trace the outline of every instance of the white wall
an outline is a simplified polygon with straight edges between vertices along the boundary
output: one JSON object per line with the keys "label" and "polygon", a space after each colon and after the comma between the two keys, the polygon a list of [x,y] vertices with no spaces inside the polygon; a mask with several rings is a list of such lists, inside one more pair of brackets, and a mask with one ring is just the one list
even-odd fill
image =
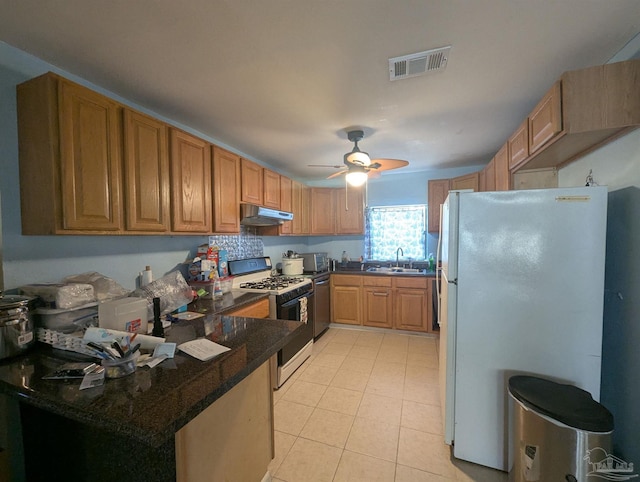
{"label": "white wall", "polygon": [[632,186],[640,186],[640,128],[632,132],[570,164],[558,171],[558,183],[560,187],[566,187],[583,186],[590,169],[592,170],[594,179],[597,184],[608,186],[610,192]]}
{"label": "white wall", "polygon": [[[21,231],[16,98],[16,85],[48,71],[52,71],[133,107],[224,147],[229,147],[186,126],[174,122],[60,69],[26,53],[0,42],[0,181],[3,270],[5,290],[11,290],[24,284],[38,282],[56,282],[68,275],[91,271],[96,271],[113,278],[128,289],[134,289],[138,273],[147,265],[152,266],[155,278],[163,275],[193,256],[198,245],[209,242],[206,236],[22,236]],[[280,251],[275,241],[272,245],[274,250]],[[282,240],[282,247],[287,247],[286,240]]]}
{"label": "white wall", "polygon": [[[151,266],[156,278],[172,270],[194,255],[197,246],[208,241],[208,236],[22,236],[21,231],[16,96],[16,85],[48,71],[52,71],[113,98],[136,109],[154,116],[221,146],[234,150],[229,146],[146,109],[0,41],[0,168],[1,234],[2,264],[5,290],[11,290],[28,283],[56,282],[69,275],[92,271],[97,271],[114,279],[128,289],[135,289],[138,274],[147,265]],[[370,183],[370,202],[381,205],[426,203],[427,197],[426,187],[429,177],[452,177],[472,171],[480,167],[447,170],[428,173],[400,174],[385,173],[380,179]],[[341,236],[337,237],[263,237],[264,251],[275,263],[280,260],[282,252],[291,249],[298,252],[325,251],[338,259],[344,249],[354,260],[363,254],[363,236]]]}

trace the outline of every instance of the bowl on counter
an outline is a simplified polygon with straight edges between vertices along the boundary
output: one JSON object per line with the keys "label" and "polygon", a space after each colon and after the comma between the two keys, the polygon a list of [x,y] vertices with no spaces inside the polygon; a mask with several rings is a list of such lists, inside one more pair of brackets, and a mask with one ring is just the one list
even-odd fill
{"label": "bowl on counter", "polygon": [[103,359],[101,364],[105,370],[105,378],[120,378],[135,372],[136,370],[136,364],[139,352],[136,351],[136,353],[122,358],[110,359]]}

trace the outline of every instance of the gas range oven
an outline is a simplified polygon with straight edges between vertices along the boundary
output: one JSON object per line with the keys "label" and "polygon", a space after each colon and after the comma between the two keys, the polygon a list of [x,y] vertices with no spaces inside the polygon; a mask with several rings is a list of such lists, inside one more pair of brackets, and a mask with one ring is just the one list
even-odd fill
{"label": "gas range oven", "polygon": [[277,357],[277,374],[275,380],[276,388],[280,387],[311,354],[314,335],[313,329],[314,295],[313,285],[310,279],[300,276],[287,276],[272,274],[272,265],[269,257],[263,257],[228,261],[229,271],[233,276],[232,289],[237,291],[269,293],[269,318],[298,321],[304,323],[303,327],[297,331],[295,338],[279,351]]}

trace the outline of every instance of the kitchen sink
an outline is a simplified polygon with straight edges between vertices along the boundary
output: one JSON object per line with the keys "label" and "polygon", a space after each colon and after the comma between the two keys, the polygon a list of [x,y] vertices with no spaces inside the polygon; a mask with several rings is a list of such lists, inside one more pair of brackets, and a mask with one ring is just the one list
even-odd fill
{"label": "kitchen sink", "polygon": [[424,269],[411,268],[397,267],[371,267],[366,270],[369,272],[376,272],[392,274],[396,273],[415,274],[426,274],[426,270]]}

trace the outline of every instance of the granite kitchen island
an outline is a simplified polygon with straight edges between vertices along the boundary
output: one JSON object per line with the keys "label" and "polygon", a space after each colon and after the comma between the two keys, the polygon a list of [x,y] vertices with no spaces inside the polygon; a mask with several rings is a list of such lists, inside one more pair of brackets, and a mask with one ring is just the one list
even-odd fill
{"label": "granite kitchen island", "polygon": [[265,474],[273,453],[273,405],[270,360],[300,326],[299,322],[223,316],[212,302],[204,317],[174,324],[167,332],[167,340],[179,343],[204,336],[232,349],[204,363],[181,352],[153,368],[138,368],[134,374],[118,379],[108,379],[103,386],[79,391],[79,381],[45,380],[41,378],[69,359],[66,353],[39,343],[24,355],[0,362],[0,389],[16,407],[12,414],[21,420],[12,422],[21,432],[22,443],[26,480],[154,480],[260,480]]}

